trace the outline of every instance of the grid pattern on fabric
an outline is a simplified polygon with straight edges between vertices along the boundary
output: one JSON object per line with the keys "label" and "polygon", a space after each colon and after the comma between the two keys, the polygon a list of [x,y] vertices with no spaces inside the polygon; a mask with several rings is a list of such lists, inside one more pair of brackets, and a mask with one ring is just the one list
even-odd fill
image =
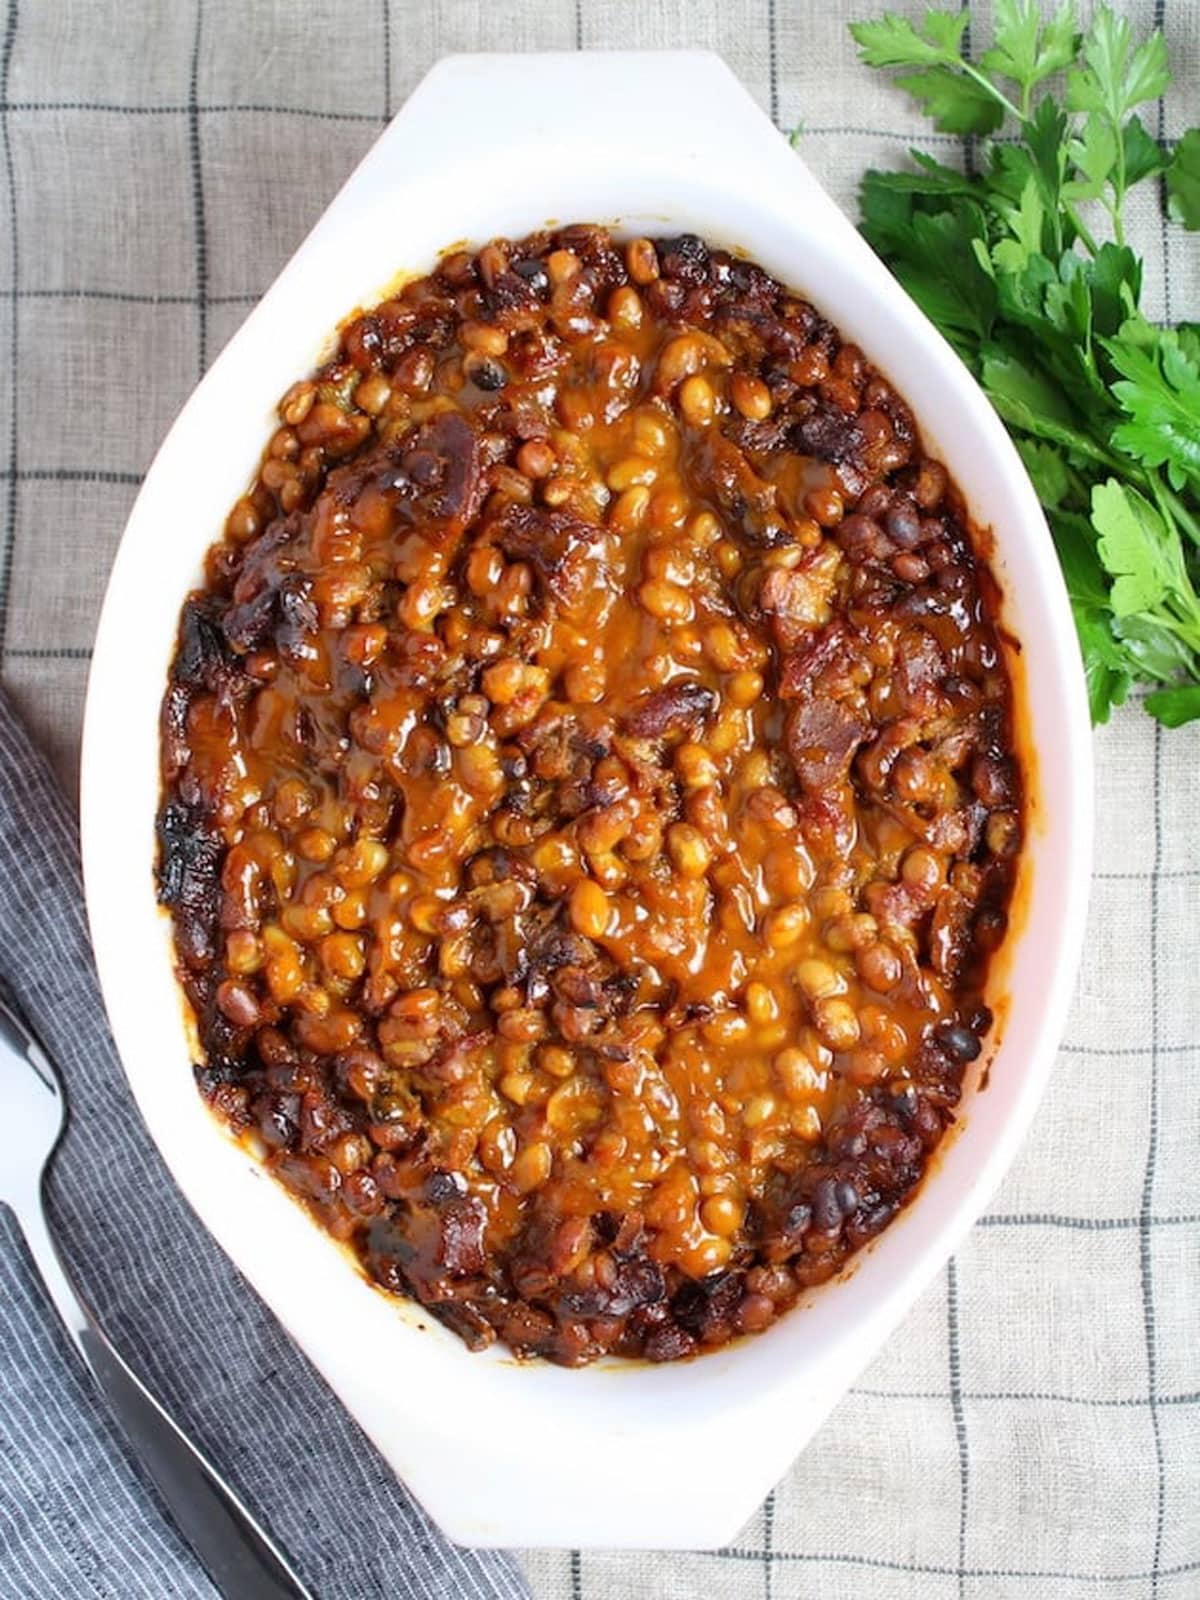
{"label": "grid pattern on fabric", "polygon": [[[1099,832],[1090,928],[1076,1006],[1043,1111],[992,1211],[734,1545],[720,1554],[532,1553],[525,1560],[538,1600],[854,1597],[1042,1600],[1044,1596],[1178,1597],[1200,1594],[1200,1196],[1195,1152],[1200,1144],[1200,1000],[1189,954],[1200,859],[1200,733],[1159,734],[1136,707],[1097,734]],[[956,160],[961,141],[933,135],[903,96],[857,64],[844,24],[883,5],[844,0],[532,0],[506,9],[478,0],[388,0],[357,6],[282,0],[204,0],[163,7],[150,0],[8,0],[1,55],[0,314],[0,676],[66,781],[72,784],[90,642],[106,571],[142,472],[200,369],[224,344],[390,115],[440,54],[465,49],[703,46],[718,49],[781,128],[804,124],[804,157],[848,210],[865,166],[894,164],[911,141]],[[1131,242],[1145,255],[1148,314],[1200,316],[1200,251],[1147,192],[1134,211]],[[1164,25],[1176,74],[1157,127],[1170,140],[1200,118],[1200,6],[1193,0],[1135,0],[1123,6],[1140,26]]]}

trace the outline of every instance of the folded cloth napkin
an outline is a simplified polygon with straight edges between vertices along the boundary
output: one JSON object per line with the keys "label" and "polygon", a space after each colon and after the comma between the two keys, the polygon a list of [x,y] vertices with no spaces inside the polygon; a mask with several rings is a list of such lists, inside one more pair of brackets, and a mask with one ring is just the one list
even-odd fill
{"label": "folded cloth napkin", "polygon": [[[126,1086],[102,1010],[84,919],[75,821],[51,773],[0,691],[0,981],[51,1051],[66,1081],[72,1116],[48,1186],[52,1221],[68,1263],[107,1331],[175,1416],[265,1522],[320,1600],[519,1600],[528,1593],[518,1566],[507,1554],[457,1549],[437,1532],[188,1209],[148,1137]],[[157,1600],[214,1596],[213,1586],[158,1504],[55,1319],[8,1212],[0,1207],[0,1592],[4,1600]]]}

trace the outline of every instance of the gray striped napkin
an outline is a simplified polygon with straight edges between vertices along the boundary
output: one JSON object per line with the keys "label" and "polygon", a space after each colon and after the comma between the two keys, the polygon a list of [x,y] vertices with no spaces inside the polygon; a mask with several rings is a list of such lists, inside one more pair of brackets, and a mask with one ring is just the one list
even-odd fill
{"label": "gray striped napkin", "polygon": [[[506,1554],[456,1549],[433,1528],[281,1329],[205,1233],[176,1190],[132,1103],[104,1019],[84,920],[75,822],[53,777],[0,691],[0,984],[35,1026],[65,1077],[73,1114],[48,1188],[52,1217],[70,1267],[111,1335],[167,1406],[266,1522],[321,1600],[520,1600],[528,1594],[516,1562]],[[58,1327],[8,1212],[0,1208],[0,1600],[211,1600],[214,1589],[163,1513]]]}

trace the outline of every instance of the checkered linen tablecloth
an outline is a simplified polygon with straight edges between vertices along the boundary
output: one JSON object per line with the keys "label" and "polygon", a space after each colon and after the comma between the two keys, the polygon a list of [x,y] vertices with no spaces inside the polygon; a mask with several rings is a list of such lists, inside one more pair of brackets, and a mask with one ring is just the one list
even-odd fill
{"label": "checkered linen tablecloth", "polygon": [[[1031,1138],[990,1213],[733,1546],[717,1554],[530,1553],[526,1564],[538,1600],[788,1600],[1097,1597],[1200,1596],[1200,995],[1194,964],[1200,867],[1200,731],[1161,733],[1133,706],[1097,734],[1099,835],[1086,956],[1066,1043]],[[4,682],[69,785],[76,780],[79,725],[93,629],[108,567],[139,479],[180,404],[390,116],[438,56],[458,50],[695,46],[718,49],[782,129],[804,123],[803,154],[837,199],[852,212],[856,179],[868,164],[893,164],[914,139],[953,160],[959,141],[931,135],[903,96],[857,64],[845,22],[881,6],[869,0],[530,0],[498,7],[481,0],[305,4],[274,0],[7,0],[0,67],[0,668]],[[1200,317],[1200,244],[1164,223],[1154,195],[1146,195],[1133,234],[1146,259],[1149,314]],[[1200,3],[1157,0],[1176,75],[1156,125],[1169,138],[1200,119]]]}

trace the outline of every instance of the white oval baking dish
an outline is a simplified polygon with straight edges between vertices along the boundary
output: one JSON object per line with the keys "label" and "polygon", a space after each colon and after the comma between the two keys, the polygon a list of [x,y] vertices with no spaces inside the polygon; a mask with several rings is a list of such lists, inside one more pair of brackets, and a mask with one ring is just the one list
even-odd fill
{"label": "white oval baking dish", "polygon": [[[1069,608],[1045,523],[1015,451],[979,389],[718,58],[701,53],[450,57],[425,78],[189,400],[152,465],[123,535],[101,618],[89,688],[83,756],[82,834],[91,927],[109,1016],[133,1091],[153,1137],[197,1213],[448,1535],[461,1543],[525,1546],[717,1547],[732,1538],[941,1266],[995,1189],[1033,1116],[1063,1024],[1081,940],[1091,837],[1090,741],[1085,694]],[[1008,996],[986,1090],[969,1089],[960,1132],[946,1144],[920,1196],[847,1273],[761,1336],[691,1362],[664,1367],[606,1364],[579,1371],[515,1362],[500,1348],[476,1356],[417,1310],[390,1302],[358,1276],[344,1255],[220,1128],[195,1091],[166,917],[155,904],[152,869],[158,784],[158,714],[182,598],[199,577],[202,555],[252,472],[280,393],[314,364],[341,318],[377,297],[399,269],[426,270],[452,242],[519,235],[551,220],[604,222],[636,234],[689,230],[747,253],[811,300],[893,380],[962,489],[978,526],[992,529],[1006,625],[1019,640],[1031,758],[1031,820],[1016,919],[998,977]]]}

